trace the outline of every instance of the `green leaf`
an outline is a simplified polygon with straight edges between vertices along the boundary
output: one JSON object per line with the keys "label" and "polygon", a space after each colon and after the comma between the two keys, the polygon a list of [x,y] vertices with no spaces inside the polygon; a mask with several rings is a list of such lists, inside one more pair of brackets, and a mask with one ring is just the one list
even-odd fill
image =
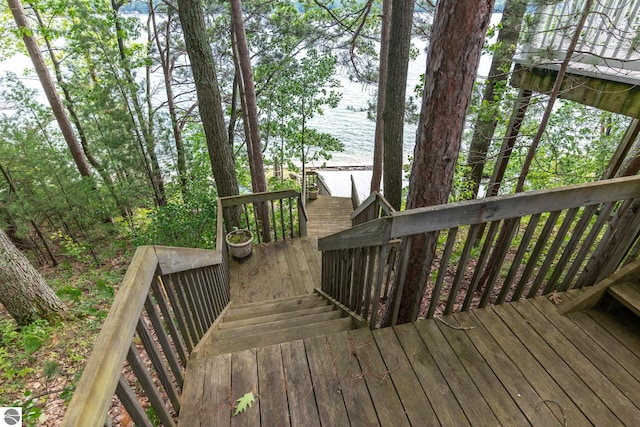
{"label": "green leaf", "polygon": [[253,393],[254,392],[249,392],[247,393],[246,393],[240,398],[235,401],[237,402],[234,414],[234,416],[235,416],[251,407],[253,402],[255,402],[255,397]]}

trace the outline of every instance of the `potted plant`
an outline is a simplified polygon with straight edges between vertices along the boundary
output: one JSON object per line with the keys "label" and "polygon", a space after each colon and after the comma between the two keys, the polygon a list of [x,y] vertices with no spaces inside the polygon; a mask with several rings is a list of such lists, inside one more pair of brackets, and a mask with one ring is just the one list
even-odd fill
{"label": "potted plant", "polygon": [[307,190],[308,197],[310,200],[314,200],[317,199],[319,189],[318,188],[317,184],[310,184]]}
{"label": "potted plant", "polygon": [[235,229],[226,235],[226,242],[233,256],[240,259],[246,257],[250,255],[252,251],[253,235],[251,231],[247,229]]}

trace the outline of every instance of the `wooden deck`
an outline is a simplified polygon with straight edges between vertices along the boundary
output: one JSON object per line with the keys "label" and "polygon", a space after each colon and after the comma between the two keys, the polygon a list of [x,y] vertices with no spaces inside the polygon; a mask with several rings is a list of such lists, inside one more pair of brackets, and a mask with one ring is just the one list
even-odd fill
{"label": "wooden deck", "polygon": [[231,257],[230,266],[230,277],[231,299],[235,305],[308,294],[312,292],[314,288],[320,288],[320,279],[321,253],[317,251],[317,239],[309,238],[296,238],[265,244],[254,245],[252,254],[249,258],[239,261]]}
{"label": "wooden deck", "polygon": [[351,221],[350,216],[353,211],[351,199],[343,197],[324,196],[320,195],[314,200],[308,200],[306,206],[308,217],[307,233],[309,237],[320,238],[347,229],[351,227]]}
{"label": "wooden deck", "polygon": [[[599,311],[590,311],[561,316],[550,300],[539,298],[448,316],[441,320],[421,320],[415,323],[372,331],[365,329],[297,341],[191,361],[187,372],[180,421],[181,426],[264,425],[318,426],[431,425],[570,425],[636,425],[640,419],[640,325],[636,318],[630,323]],[[251,390],[256,396],[256,401],[250,409],[234,417],[232,409],[234,401]]]}

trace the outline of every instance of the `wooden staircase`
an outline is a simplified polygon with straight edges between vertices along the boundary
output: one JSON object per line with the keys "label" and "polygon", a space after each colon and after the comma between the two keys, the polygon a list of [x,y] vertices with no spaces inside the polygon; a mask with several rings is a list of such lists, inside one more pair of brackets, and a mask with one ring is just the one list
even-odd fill
{"label": "wooden staircase", "polygon": [[622,304],[637,316],[640,316],[640,282],[636,281],[631,281],[613,285],[607,288],[607,293],[610,295],[618,302]]}
{"label": "wooden staircase", "polygon": [[307,338],[326,335],[355,329],[366,326],[366,320],[352,313],[339,303],[328,296],[317,291],[311,294],[245,304],[230,307],[199,345],[192,354],[191,359],[229,353]]}
{"label": "wooden staircase", "polygon": [[562,306],[559,311],[562,314],[566,314],[596,308],[607,310],[614,310],[621,306],[625,307],[636,316],[640,316],[640,260],[636,260],[620,269],[615,273],[593,286],[586,288],[579,297]]}

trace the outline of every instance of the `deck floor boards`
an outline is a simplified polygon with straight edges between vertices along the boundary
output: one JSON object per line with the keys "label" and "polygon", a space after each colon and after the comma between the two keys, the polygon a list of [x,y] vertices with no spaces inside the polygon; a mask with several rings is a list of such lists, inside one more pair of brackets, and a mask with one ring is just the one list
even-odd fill
{"label": "deck floor boards", "polygon": [[347,229],[351,227],[351,214],[353,210],[351,198],[345,197],[336,197],[319,195],[317,199],[307,201],[306,206],[308,217],[307,232],[309,237],[323,237]]}
{"label": "deck floor boards", "polygon": [[[640,418],[638,368],[640,336],[608,312],[590,311],[562,317],[548,300],[540,298],[446,316],[443,320],[421,320],[416,323],[378,330],[363,329],[290,342],[242,352],[194,360],[187,369],[180,425],[289,425],[293,426],[346,425],[539,425],[632,425]],[[234,418],[232,403],[250,390],[257,395],[253,407]]]}

